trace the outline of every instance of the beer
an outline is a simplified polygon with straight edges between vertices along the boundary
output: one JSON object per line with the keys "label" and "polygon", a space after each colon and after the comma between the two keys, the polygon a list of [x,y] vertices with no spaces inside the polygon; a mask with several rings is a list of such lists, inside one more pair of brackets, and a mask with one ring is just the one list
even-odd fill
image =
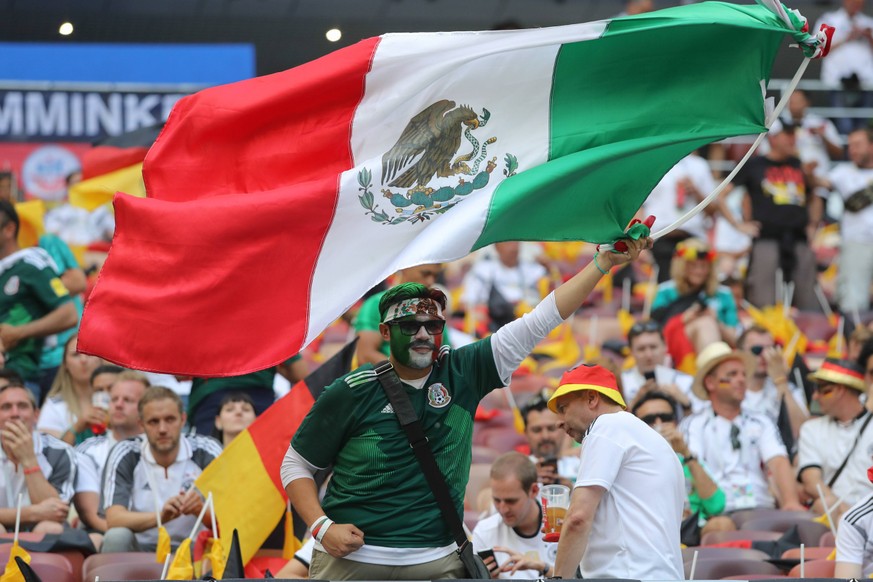
{"label": "beer", "polygon": [[546,527],[547,533],[560,533],[561,528],[566,515],[567,509],[563,507],[548,507],[546,510]]}

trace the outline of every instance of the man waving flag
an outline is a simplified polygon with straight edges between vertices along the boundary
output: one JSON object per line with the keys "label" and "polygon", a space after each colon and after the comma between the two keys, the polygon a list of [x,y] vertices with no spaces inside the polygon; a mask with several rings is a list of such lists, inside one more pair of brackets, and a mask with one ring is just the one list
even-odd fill
{"label": "man waving flag", "polygon": [[385,35],[365,40],[289,71],[206,90],[179,101],[143,164],[148,198],[116,197],[117,230],[113,247],[83,319],[78,349],[134,368],[203,376],[235,375],[271,367],[301,349],[373,285],[401,267],[454,260],[490,243],[506,240],[577,240],[614,242],[662,175],[690,151],[719,139],[765,131],[764,87],[777,51],[787,37],[812,55],[822,42],[804,31],[802,17],[764,7],[707,2],[607,21],[532,30]]}

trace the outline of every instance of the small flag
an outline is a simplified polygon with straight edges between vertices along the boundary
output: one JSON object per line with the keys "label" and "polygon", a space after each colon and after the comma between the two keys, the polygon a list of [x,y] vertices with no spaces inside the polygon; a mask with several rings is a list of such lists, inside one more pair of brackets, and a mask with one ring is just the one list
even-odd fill
{"label": "small flag", "polygon": [[171,539],[169,534],[165,527],[161,525],[158,530],[158,538],[156,552],[156,563],[163,564],[171,551]]}
{"label": "small flag", "polygon": [[219,538],[212,538],[212,543],[207,555],[211,565],[212,571],[212,576],[217,579],[221,578],[225,570],[225,563],[223,547]]}
{"label": "small flag", "polygon": [[174,557],[167,574],[166,580],[190,580],[194,578],[194,571],[191,554],[191,539],[187,538],[182,541],[177,549]]}
{"label": "small flag", "polygon": [[12,545],[7,563],[3,574],[0,578],[0,582],[26,582],[27,579],[16,558],[29,565],[31,558],[29,553],[24,550],[15,539]]}

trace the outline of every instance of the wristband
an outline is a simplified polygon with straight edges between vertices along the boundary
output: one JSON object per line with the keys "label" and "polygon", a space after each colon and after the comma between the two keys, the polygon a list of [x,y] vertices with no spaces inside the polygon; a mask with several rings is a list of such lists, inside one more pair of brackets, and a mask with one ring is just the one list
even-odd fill
{"label": "wristband", "polygon": [[597,260],[598,255],[601,254],[598,252],[600,251],[596,252],[593,258],[593,261],[596,267],[603,275],[607,275],[609,272],[608,270],[604,270],[599,264]]}
{"label": "wristband", "polygon": [[23,469],[23,473],[25,476],[33,474],[41,471],[41,469],[38,464],[34,466],[29,468]]}
{"label": "wristband", "polygon": [[329,528],[334,522],[328,518],[326,516],[317,527],[312,531],[312,535],[315,540],[319,543],[321,543]]}

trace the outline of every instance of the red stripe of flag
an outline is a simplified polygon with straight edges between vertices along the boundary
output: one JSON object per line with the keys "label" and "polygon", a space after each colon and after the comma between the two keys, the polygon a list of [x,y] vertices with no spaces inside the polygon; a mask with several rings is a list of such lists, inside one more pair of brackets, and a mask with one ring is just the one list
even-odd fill
{"label": "red stripe of flag", "polygon": [[825,361],[820,368],[823,370],[827,370],[842,374],[847,375],[860,380],[863,380],[864,378],[863,374],[845,367],[840,366],[840,365]]}

